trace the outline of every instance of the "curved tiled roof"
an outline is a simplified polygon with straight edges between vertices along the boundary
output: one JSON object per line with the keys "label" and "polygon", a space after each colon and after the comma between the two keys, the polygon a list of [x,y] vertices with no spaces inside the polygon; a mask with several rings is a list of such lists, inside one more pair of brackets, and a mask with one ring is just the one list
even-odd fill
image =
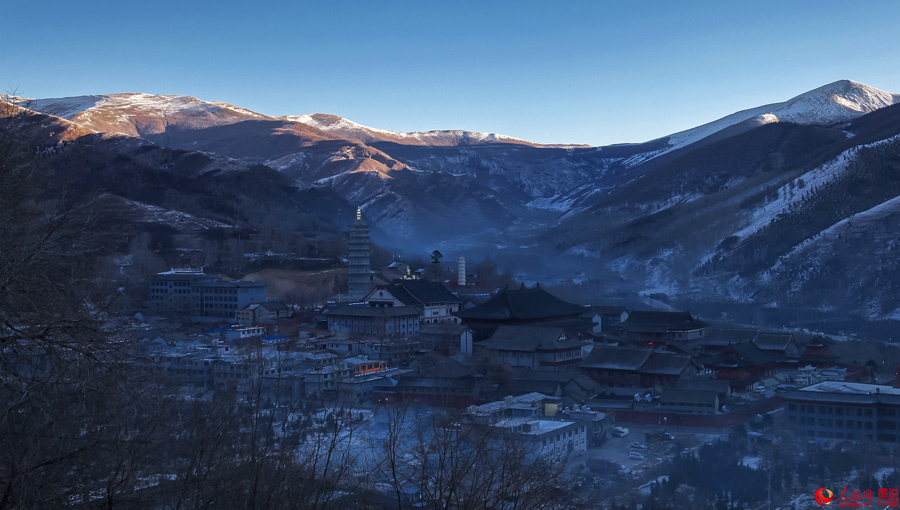
{"label": "curved tiled roof", "polygon": [[458,312],[458,316],[464,320],[500,320],[517,319],[522,320],[551,318],[581,315],[585,311],[585,307],[562,300],[544,290],[539,286],[532,288],[523,288],[517,290],[507,289],[482,304],[469,309]]}

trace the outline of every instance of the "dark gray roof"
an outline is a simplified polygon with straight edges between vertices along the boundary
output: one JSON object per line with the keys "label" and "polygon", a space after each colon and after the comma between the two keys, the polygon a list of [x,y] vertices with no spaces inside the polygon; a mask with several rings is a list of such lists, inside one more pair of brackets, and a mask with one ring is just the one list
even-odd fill
{"label": "dark gray roof", "polygon": [[622,323],[622,327],[627,330],[636,331],[684,331],[700,329],[706,326],[704,322],[694,319],[689,312],[676,312],[642,311],[632,311],[626,320]]}
{"label": "dark gray roof", "polygon": [[533,370],[523,370],[517,373],[516,381],[532,380],[537,381],[554,381],[563,386],[570,384],[575,384],[584,389],[590,389],[595,390],[599,388],[600,384],[581,373],[572,371]]}
{"label": "dark gray roof", "polygon": [[260,305],[268,310],[273,312],[284,311],[290,311],[289,307],[282,301],[267,301],[260,304]]}
{"label": "dark gray roof", "polygon": [[477,373],[473,367],[462,363],[452,358],[439,357],[435,356],[419,358],[417,365],[418,365],[420,373],[428,375],[433,378],[456,379],[471,377]]}
{"label": "dark gray roof", "polygon": [[346,305],[336,305],[327,311],[325,315],[329,317],[334,316],[371,317],[393,317],[419,315],[420,313],[417,308],[409,306],[391,307],[358,306]]}
{"label": "dark gray roof", "polygon": [[676,383],[676,388],[694,390],[713,390],[721,394],[729,394],[730,387],[727,380],[721,379],[707,379],[703,378],[691,379],[685,379],[681,378]]}
{"label": "dark gray roof", "polygon": [[[443,303],[458,303],[462,301],[459,298],[450,292],[442,283],[436,282],[430,282],[426,280],[399,280],[385,288],[398,299],[408,305],[417,304],[423,304],[427,305]],[[418,303],[411,303],[406,301],[411,298]]]}
{"label": "dark gray roof", "polygon": [[444,378],[436,378],[413,376],[402,376],[398,379],[396,387],[399,389],[414,388],[448,388],[466,391],[470,391],[475,385],[475,380],[467,378],[452,379]]}
{"label": "dark gray roof", "polygon": [[726,346],[731,344],[751,341],[755,339],[759,333],[757,329],[746,329],[730,328],[710,327],[705,332],[700,344],[712,346]]}
{"label": "dark gray roof", "polygon": [[714,390],[699,390],[672,388],[664,388],[660,400],[661,405],[672,404],[699,404],[711,406],[715,406],[717,402],[717,392]]}
{"label": "dark gray roof", "polygon": [[[556,394],[560,390],[562,385],[558,381],[546,380],[535,380],[529,379],[521,380],[517,380],[509,381],[503,384],[498,388],[499,394],[508,395],[512,394],[517,395],[522,395],[530,393],[540,393],[551,396]],[[483,394],[482,398],[486,397]]]}
{"label": "dark gray roof", "polygon": [[698,356],[694,359],[699,363],[707,366],[718,367],[754,367],[766,365],[777,361],[778,357],[768,352],[761,350],[753,342],[742,342],[744,343],[733,344],[727,347],[724,351],[706,356]]}
{"label": "dark gray roof", "polygon": [[557,328],[551,328],[503,325],[499,327],[491,337],[478,344],[491,350],[534,352],[538,350],[553,350],[580,346],[581,342],[564,339],[564,330]]}
{"label": "dark gray roof", "polygon": [[585,310],[583,306],[567,302],[550,294],[539,286],[532,288],[523,288],[515,290],[506,289],[496,296],[483,303],[472,308],[458,312],[457,315],[464,320],[479,320],[539,319],[571,316],[576,317],[582,314]]}
{"label": "dark gray roof", "polygon": [[619,347],[595,346],[591,351],[581,366],[591,368],[595,368],[617,370],[637,370],[646,362],[653,352],[652,350],[627,347]]}
{"label": "dark gray roof", "polygon": [[760,349],[753,343],[743,343],[731,345],[729,349],[736,354],[739,362],[738,364],[742,366],[760,366],[777,361],[777,357]]}
{"label": "dark gray roof", "polygon": [[654,352],[640,369],[640,373],[667,375],[680,375],[688,366],[692,358],[688,355],[671,354]]}
{"label": "dark gray roof", "polygon": [[793,333],[783,332],[763,332],[756,338],[754,342],[760,349],[770,351],[784,351],[790,343],[793,337]]}

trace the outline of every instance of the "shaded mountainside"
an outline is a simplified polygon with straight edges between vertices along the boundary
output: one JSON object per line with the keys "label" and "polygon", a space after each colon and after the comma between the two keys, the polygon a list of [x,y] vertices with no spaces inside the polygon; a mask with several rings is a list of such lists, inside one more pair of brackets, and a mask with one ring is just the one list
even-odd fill
{"label": "shaded mountainside", "polygon": [[643,177],[608,194],[587,210],[573,215],[541,237],[558,249],[589,256],[642,286],[644,291],[828,309],[849,309],[873,318],[893,316],[900,305],[899,277],[890,256],[898,235],[894,213],[900,188],[900,104],[844,124],[829,127],[786,124],[767,125],[666,161],[648,163]]}
{"label": "shaded mountainside", "polygon": [[[211,231],[341,232],[361,205],[377,241],[417,254],[434,248],[525,257],[536,278],[612,275],[618,289],[703,298],[823,307],[844,306],[873,317],[900,315],[900,297],[889,256],[896,225],[893,200],[899,195],[897,157],[900,96],[843,79],[780,103],[744,110],[696,128],[645,143],[598,147],[538,145],[502,135],[461,131],[398,132],[366,127],[334,115],[316,114],[271,117],[232,105],[182,96],[123,94],[17,102],[42,113],[33,124],[43,129],[42,150],[74,197],[103,198],[99,202],[131,211],[120,216],[136,224],[165,224],[185,237],[209,237]],[[860,281],[879,290],[864,293]],[[536,249],[545,261],[534,264]]]}

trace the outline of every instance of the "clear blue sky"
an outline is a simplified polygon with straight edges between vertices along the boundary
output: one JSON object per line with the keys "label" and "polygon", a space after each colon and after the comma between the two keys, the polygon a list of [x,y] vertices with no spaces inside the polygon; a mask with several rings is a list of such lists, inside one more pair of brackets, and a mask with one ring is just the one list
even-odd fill
{"label": "clear blue sky", "polygon": [[738,110],[783,100],[838,79],[851,79],[900,93],[900,1],[685,1],[547,2],[509,1],[451,2],[297,1],[141,2],[92,0],[21,3],[5,8],[0,57],[0,86],[34,98],[122,92],[180,94],[237,104],[265,114],[333,113],[369,126],[397,130],[462,129],[501,133],[537,142],[604,144],[644,141],[711,121]]}

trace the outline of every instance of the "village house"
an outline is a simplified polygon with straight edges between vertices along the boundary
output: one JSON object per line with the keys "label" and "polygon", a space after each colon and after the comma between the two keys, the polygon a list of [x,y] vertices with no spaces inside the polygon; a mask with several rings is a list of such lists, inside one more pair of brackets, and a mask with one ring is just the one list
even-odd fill
{"label": "village house", "polygon": [[744,392],[752,391],[754,385],[764,378],[772,376],[776,372],[780,356],[760,349],[754,342],[744,342],[730,345],[718,352],[698,355],[694,358],[703,368],[706,373],[714,375],[718,379],[728,379],[733,391]]}
{"label": "village house", "polygon": [[235,319],[238,324],[247,326],[257,324],[273,324],[291,317],[292,313],[290,309],[286,304],[279,300],[274,299],[265,302],[249,304],[241,309],[235,311]]}
{"label": "village house", "polygon": [[787,368],[795,368],[798,366],[801,353],[801,347],[796,343],[793,332],[762,332],[752,341],[760,350],[776,355],[779,359],[779,366]]}
{"label": "village house", "polygon": [[482,388],[480,395],[481,400],[496,400],[508,395],[515,396],[534,392],[561,398],[562,402],[569,404],[583,404],[596,396],[601,389],[601,385],[579,372],[518,369],[511,372],[508,377],[493,377],[490,385]]}
{"label": "village house", "polygon": [[601,384],[620,387],[674,387],[682,376],[697,370],[688,355],[660,352],[645,348],[609,346],[594,346],[580,367],[583,373]]}
{"label": "village house", "polygon": [[427,324],[420,326],[419,335],[423,348],[449,356],[453,356],[458,354],[466,356],[472,356],[473,352],[473,341],[472,332],[465,325],[441,324]]}
{"label": "village house", "polygon": [[684,344],[698,342],[703,338],[706,323],[696,319],[688,312],[632,311],[621,325],[627,341],[632,344],[644,346],[658,346],[662,344],[673,343]]}
{"label": "village house", "polygon": [[328,330],[337,333],[350,333],[378,337],[413,336],[419,333],[421,313],[418,308],[411,306],[362,306],[345,304],[330,307],[325,313]]}
{"label": "village house", "polygon": [[424,405],[459,408],[473,405],[480,394],[480,388],[484,378],[473,367],[439,355],[431,354],[417,360],[418,370],[408,372],[386,381],[382,381],[374,390],[372,396],[373,401],[383,403],[413,402]]}
{"label": "village house", "polygon": [[621,325],[628,317],[628,310],[622,306],[600,306],[596,305],[590,307],[583,313],[581,317],[590,319],[594,325],[591,331],[596,334],[619,335],[621,331]]}
{"label": "village house", "polygon": [[532,326],[561,328],[570,333],[590,332],[594,325],[591,319],[580,317],[586,312],[584,306],[567,302],[547,292],[538,285],[533,288],[527,288],[523,285],[518,289],[505,289],[495,296],[471,308],[462,310],[456,314],[472,331],[476,341],[488,339],[500,326]]}
{"label": "village house", "polygon": [[459,309],[461,300],[450,292],[442,283],[416,279],[414,280],[397,280],[390,285],[378,285],[360,300],[374,307],[414,307],[420,311],[421,317],[420,324],[459,324],[459,319],[454,315]]}
{"label": "village house", "polygon": [[669,411],[681,413],[689,413],[712,414],[719,412],[720,406],[718,394],[715,390],[709,389],[697,389],[667,388],[662,391],[660,402],[660,411]]}
{"label": "village house", "polygon": [[565,331],[560,328],[552,328],[528,326],[509,326],[505,325],[497,328],[493,335],[486,340],[475,344],[475,357],[481,354],[493,364],[505,363],[513,367],[520,367],[535,370],[576,370],[583,359],[582,350],[587,342],[580,340],[567,338]]}
{"label": "village house", "polygon": [[584,361],[581,365],[581,370],[594,380],[602,384],[619,387],[641,387],[641,378],[639,370],[649,359],[653,351],[649,349],[643,349],[631,347],[601,346],[594,346]]}
{"label": "village house", "polygon": [[729,345],[746,342],[751,342],[755,340],[759,334],[759,329],[754,329],[711,327],[706,329],[704,336],[700,341],[700,347],[705,350],[712,351],[721,351]]}
{"label": "village house", "polygon": [[150,298],[150,308],[156,312],[171,315],[186,315],[199,322],[233,321],[237,311],[252,303],[266,301],[266,287],[264,283],[245,281],[223,281],[212,275],[205,275],[201,269],[173,269],[155,275],[151,280],[149,288]]}
{"label": "village house", "polygon": [[569,454],[586,451],[589,436],[587,423],[583,421],[568,420],[565,416],[557,413],[558,406],[548,397],[539,393],[530,393],[525,395],[504,398],[503,400],[470,407],[466,410],[464,421],[473,425],[493,428],[508,437],[524,442],[530,452],[542,456],[559,459]]}

